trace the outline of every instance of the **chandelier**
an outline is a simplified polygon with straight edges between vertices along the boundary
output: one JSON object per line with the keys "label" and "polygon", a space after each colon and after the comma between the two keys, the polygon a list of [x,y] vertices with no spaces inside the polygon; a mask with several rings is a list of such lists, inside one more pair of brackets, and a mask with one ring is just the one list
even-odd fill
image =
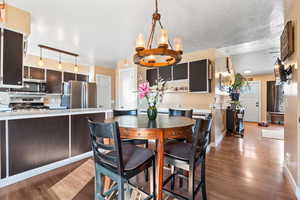
{"label": "chandelier", "polygon": [[[134,56],[134,63],[142,66],[149,67],[161,67],[170,66],[175,64],[181,61],[182,57],[181,56],[183,52],[183,47],[181,38],[174,38],[174,48],[168,38],[168,33],[164,28],[161,22],[161,16],[158,11],[158,0],[155,0],[155,11],[152,17],[152,25],[149,37],[145,45],[145,40],[143,34],[139,34],[136,40],[136,53]],[[159,38],[158,36],[157,46],[153,48],[154,44],[153,45],[154,41],[156,26],[158,24],[160,28]]]}

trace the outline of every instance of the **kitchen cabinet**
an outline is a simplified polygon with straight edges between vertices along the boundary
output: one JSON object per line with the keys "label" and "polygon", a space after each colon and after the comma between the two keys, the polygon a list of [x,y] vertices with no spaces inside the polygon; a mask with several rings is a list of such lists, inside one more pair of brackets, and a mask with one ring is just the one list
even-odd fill
{"label": "kitchen cabinet", "polygon": [[62,72],[53,70],[47,70],[47,78],[46,76],[47,83],[48,93],[62,93]]}
{"label": "kitchen cabinet", "polygon": [[64,73],[64,82],[67,82],[72,80],[76,80],[76,74],[75,73],[65,72]]}
{"label": "kitchen cabinet", "polygon": [[146,72],[146,78],[150,85],[151,86],[153,86],[158,78],[158,69],[154,68],[152,69],[148,69]]}
{"label": "kitchen cabinet", "polygon": [[29,72],[30,68],[28,66],[24,66],[24,71],[23,78],[25,79],[29,79]]}
{"label": "kitchen cabinet", "polygon": [[188,63],[183,63],[181,64],[177,64],[173,66],[173,80],[181,80],[188,79]]}
{"label": "kitchen cabinet", "polygon": [[24,43],[23,38],[23,34],[16,32],[10,30],[2,29],[3,33],[3,41],[2,58],[3,62],[2,69],[2,75],[3,77],[2,84],[6,86],[13,86],[11,87],[17,86],[21,87],[22,86],[23,76],[23,47]]}
{"label": "kitchen cabinet", "polygon": [[206,60],[202,60],[191,62],[190,61],[189,68],[189,86],[190,92],[206,93],[210,93],[211,91],[211,80],[210,73],[211,73],[209,68],[210,62],[208,59],[204,59]]}
{"label": "kitchen cabinet", "polygon": [[30,67],[29,70],[30,70],[29,74],[30,72],[30,79],[41,80],[45,80],[45,70],[41,68]]}
{"label": "kitchen cabinet", "polygon": [[71,131],[72,131],[71,136],[72,134],[71,145],[71,156],[74,156],[82,154],[91,151],[91,141],[89,128],[87,125],[87,120],[88,118],[93,120],[94,121],[99,122],[103,122],[105,118],[105,114],[104,113],[100,113],[98,114],[94,114],[76,115],[72,115],[71,118],[71,122],[72,126]]}
{"label": "kitchen cabinet", "polygon": [[172,79],[172,66],[166,66],[168,67],[163,67],[159,68],[159,78],[161,78],[165,81],[171,81]]}
{"label": "kitchen cabinet", "polygon": [[84,81],[88,82],[89,77],[86,75],[81,74],[77,74],[77,80],[80,81]]}
{"label": "kitchen cabinet", "polygon": [[69,157],[69,116],[58,116],[54,117],[50,117],[26,119],[9,120],[8,123],[9,136],[8,134],[9,168],[9,174],[10,176],[29,170],[49,164],[58,161],[65,159]]}

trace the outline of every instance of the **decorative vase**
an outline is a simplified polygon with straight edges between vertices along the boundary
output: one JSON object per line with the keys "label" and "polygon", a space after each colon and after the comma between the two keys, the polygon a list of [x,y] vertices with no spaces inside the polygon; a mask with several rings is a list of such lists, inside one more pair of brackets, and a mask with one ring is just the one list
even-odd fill
{"label": "decorative vase", "polygon": [[147,113],[149,120],[155,120],[157,117],[157,108],[154,106],[150,106],[147,111]]}

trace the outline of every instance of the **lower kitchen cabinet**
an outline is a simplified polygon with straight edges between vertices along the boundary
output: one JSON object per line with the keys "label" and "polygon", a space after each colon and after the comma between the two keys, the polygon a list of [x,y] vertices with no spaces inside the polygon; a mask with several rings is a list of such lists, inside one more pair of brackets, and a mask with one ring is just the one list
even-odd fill
{"label": "lower kitchen cabinet", "polygon": [[105,118],[105,113],[100,113],[96,114],[72,115],[71,118],[71,125],[72,123],[71,130],[71,155],[74,156],[91,151],[91,145],[90,132],[88,126],[88,118],[92,119],[94,121],[99,122],[103,122]]}
{"label": "lower kitchen cabinet", "polygon": [[6,177],[6,138],[5,129],[6,131],[5,125],[5,121],[0,121],[0,159],[1,157],[0,162],[0,169],[1,167],[0,174],[0,179]]}
{"label": "lower kitchen cabinet", "polygon": [[39,167],[58,161],[68,158],[69,154],[69,116],[57,116],[53,117],[49,117],[26,119],[8,120],[8,133],[9,167],[9,176],[13,175],[32,169]]}

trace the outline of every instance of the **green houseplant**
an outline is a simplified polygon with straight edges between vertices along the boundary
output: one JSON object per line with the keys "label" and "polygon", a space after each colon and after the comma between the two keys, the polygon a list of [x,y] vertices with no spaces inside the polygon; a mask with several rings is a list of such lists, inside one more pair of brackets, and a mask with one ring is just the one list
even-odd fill
{"label": "green houseplant", "polygon": [[231,98],[232,101],[239,101],[241,87],[242,89],[243,87],[248,85],[248,81],[247,81],[246,77],[245,77],[241,74],[240,73],[236,73],[234,76],[234,82],[230,85],[229,90],[229,94]]}

